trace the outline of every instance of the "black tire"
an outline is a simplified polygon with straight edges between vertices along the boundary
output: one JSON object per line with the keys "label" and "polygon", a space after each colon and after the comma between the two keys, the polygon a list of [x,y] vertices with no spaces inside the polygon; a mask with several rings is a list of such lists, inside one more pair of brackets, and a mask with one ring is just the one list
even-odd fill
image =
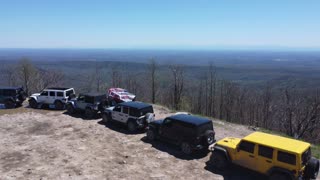
{"label": "black tire", "polygon": [[6,110],[7,109],[11,109],[15,107],[15,103],[11,100],[6,100],[4,105],[5,105]]}
{"label": "black tire", "polygon": [[138,128],[137,129],[137,125],[136,122],[135,122],[131,120],[132,121],[128,121],[127,126],[129,132],[136,132]]}
{"label": "black tire", "polygon": [[106,113],[102,113],[102,117],[103,123],[107,124],[108,123],[111,121],[112,121],[111,115]]}
{"label": "black tire", "polygon": [[291,179],[289,175],[283,173],[275,172],[276,173],[272,173],[270,177],[269,176],[268,180],[290,180]]}
{"label": "black tire", "polygon": [[318,175],[319,171],[319,161],[315,158],[312,157],[308,162],[305,169],[304,176],[307,179],[316,179]]}
{"label": "black tire", "polygon": [[66,107],[68,114],[74,114],[75,113],[75,109],[73,105],[71,104],[67,104],[67,109]]}
{"label": "black tire", "polygon": [[214,131],[210,130],[207,130],[205,133],[205,139],[206,137],[205,142],[208,144],[206,145],[210,145],[213,144],[215,141],[215,135]]}
{"label": "black tire", "polygon": [[148,129],[148,130],[146,134],[148,140],[152,141],[156,140],[156,135],[155,130],[152,129]]}
{"label": "black tire", "polygon": [[76,98],[76,95],[72,93],[72,94],[69,95],[68,100],[70,100]]}
{"label": "black tire", "polygon": [[211,155],[210,160],[210,164],[215,168],[219,170],[223,170],[227,168],[229,165],[229,163],[226,156],[223,152],[221,152],[214,150]]}
{"label": "black tire", "polygon": [[38,104],[36,100],[32,98],[32,99],[29,100],[29,106],[32,108],[37,108],[38,106]]}
{"label": "black tire", "polygon": [[93,117],[97,114],[94,112],[95,111],[90,108],[86,108],[85,111],[85,117],[89,119],[95,118]]}
{"label": "black tire", "polygon": [[182,142],[181,145],[181,150],[184,154],[189,155],[192,153],[192,148],[190,144],[186,142]]}
{"label": "black tire", "polygon": [[64,104],[60,101],[55,101],[54,106],[55,104],[55,109],[60,110],[62,110],[64,108]]}

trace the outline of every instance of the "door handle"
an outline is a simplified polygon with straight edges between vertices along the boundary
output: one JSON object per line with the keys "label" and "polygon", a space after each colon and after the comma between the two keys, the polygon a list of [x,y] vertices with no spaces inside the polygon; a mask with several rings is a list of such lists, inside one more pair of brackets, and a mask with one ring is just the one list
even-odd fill
{"label": "door handle", "polygon": [[249,155],[249,157],[254,158],[254,155]]}
{"label": "door handle", "polygon": [[271,163],[273,162],[269,160],[265,160],[267,161],[266,162]]}

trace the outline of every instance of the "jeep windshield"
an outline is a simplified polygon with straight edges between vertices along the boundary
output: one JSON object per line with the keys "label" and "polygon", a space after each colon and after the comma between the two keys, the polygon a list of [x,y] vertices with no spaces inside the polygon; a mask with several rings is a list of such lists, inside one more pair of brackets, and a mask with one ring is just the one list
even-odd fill
{"label": "jeep windshield", "polygon": [[74,94],[74,91],[73,90],[70,90],[66,91],[66,96],[68,97],[72,94]]}
{"label": "jeep windshield", "polygon": [[209,122],[202,124],[197,127],[197,132],[199,135],[203,134],[208,130],[213,130],[213,126],[212,122]]}

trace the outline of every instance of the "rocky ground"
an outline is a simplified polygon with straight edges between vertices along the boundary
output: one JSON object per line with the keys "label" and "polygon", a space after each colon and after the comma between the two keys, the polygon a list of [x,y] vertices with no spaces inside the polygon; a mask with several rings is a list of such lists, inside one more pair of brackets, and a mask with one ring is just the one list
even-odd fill
{"label": "rocky ground", "polygon": [[[161,142],[155,142],[151,143],[146,140],[145,133],[129,134],[123,126],[116,124],[104,125],[99,118],[92,120],[84,120],[80,115],[75,117],[67,114],[63,111],[45,110],[35,110],[24,107],[13,110],[0,110],[0,179],[251,179],[264,178],[250,171],[237,167],[233,167],[225,172],[219,172],[207,166],[206,163],[209,159],[210,153],[201,152],[189,157],[182,155],[177,147]],[[237,126],[220,121],[214,121],[216,134],[216,138],[220,139],[226,136],[231,136],[242,137],[252,132],[247,127],[238,125]],[[159,106],[155,106],[156,118],[162,118],[172,114],[168,109]]]}

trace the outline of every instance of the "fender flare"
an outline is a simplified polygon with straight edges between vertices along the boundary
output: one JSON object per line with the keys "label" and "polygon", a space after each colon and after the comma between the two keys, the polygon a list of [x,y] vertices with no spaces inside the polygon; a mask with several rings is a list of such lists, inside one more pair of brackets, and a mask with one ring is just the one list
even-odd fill
{"label": "fender flare", "polygon": [[228,151],[224,148],[220,146],[214,146],[214,151],[221,152],[225,155],[228,161],[231,161]]}

